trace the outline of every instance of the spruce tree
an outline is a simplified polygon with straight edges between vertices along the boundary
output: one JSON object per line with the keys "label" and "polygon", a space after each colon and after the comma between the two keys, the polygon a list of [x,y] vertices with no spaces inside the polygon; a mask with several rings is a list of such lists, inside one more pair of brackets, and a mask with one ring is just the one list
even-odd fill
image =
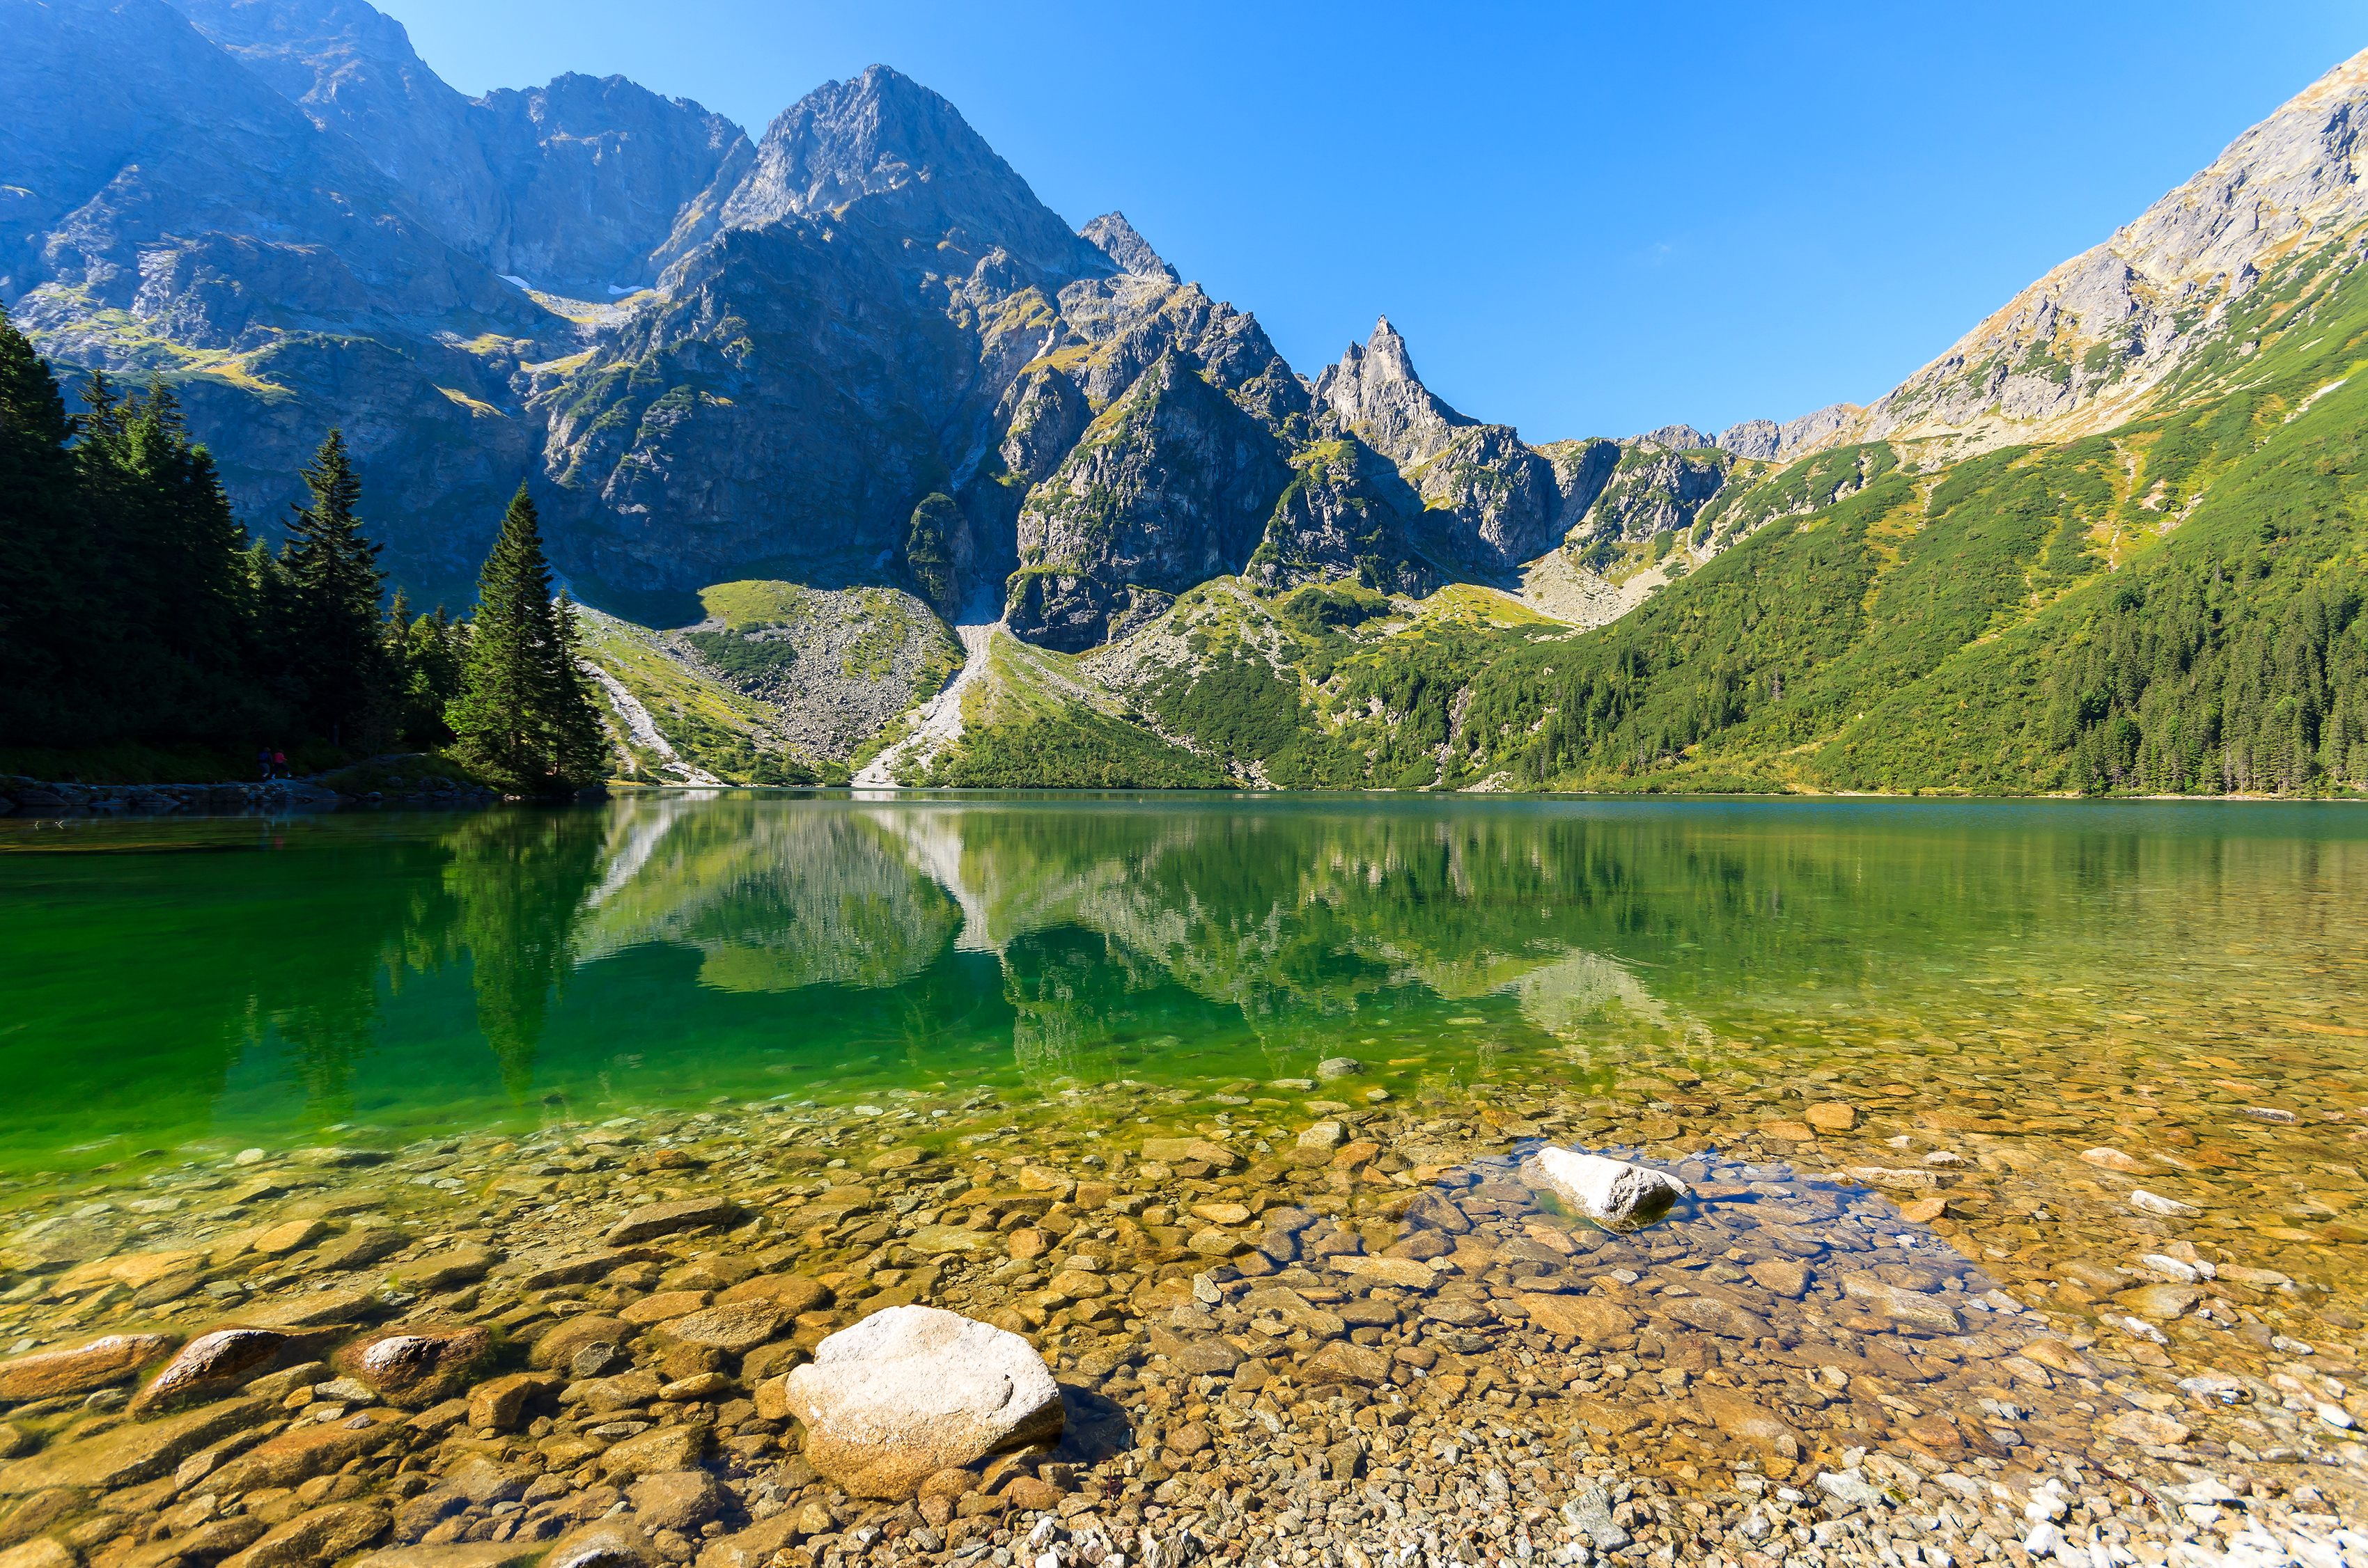
{"label": "spruce tree", "polygon": [[288,589],[282,649],[301,695],[304,717],[314,731],[368,751],[391,736],[393,710],[393,671],[380,633],[380,601],[386,574],[376,565],[380,546],[364,536],[357,511],[361,486],[339,430],[332,428],[302,476],[311,494],[311,506],[298,508],[280,560]]}
{"label": "spruce tree", "polygon": [[44,737],[72,665],[64,653],[79,615],[74,459],[68,448],[75,430],[54,376],[23,335],[0,309],[0,736],[17,743]]}
{"label": "spruce tree", "polygon": [[505,515],[501,532],[481,572],[479,603],[471,633],[460,694],[446,713],[461,759],[511,793],[543,795],[570,791],[599,780],[607,769],[607,746],[599,712],[576,661],[576,631],[572,609],[564,597],[554,602],[535,507],[522,484]]}

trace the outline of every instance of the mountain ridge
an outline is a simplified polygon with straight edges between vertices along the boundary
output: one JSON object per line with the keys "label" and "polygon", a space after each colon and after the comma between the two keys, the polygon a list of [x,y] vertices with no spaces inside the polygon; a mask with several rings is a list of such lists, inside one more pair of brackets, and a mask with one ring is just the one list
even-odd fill
{"label": "mountain ridge", "polygon": [[[527,478],[571,585],[651,636],[609,638],[609,676],[749,754],[857,763],[902,732],[893,717],[870,738],[790,710],[764,646],[817,607],[861,602],[882,631],[812,697],[871,723],[929,700],[922,623],[982,613],[1044,650],[1132,672],[1091,705],[1096,735],[1130,724],[1190,756],[1212,722],[1224,765],[1249,782],[1487,781],[1468,770],[1467,709],[1491,700],[1452,652],[1628,625],[1649,606],[1711,603],[1721,582],[1830,528],[1873,594],[1952,528],[2006,528],[2033,610],[2088,591],[2084,560],[2137,563],[2242,463],[2169,460],[2195,437],[2180,408],[2260,420],[2260,375],[2294,322],[2340,313],[2367,226],[2354,122],[2368,99],[2368,51],[2335,67],[2103,243],[2050,270],[1888,394],[1788,418],[1534,442],[1439,399],[1388,318],[1311,379],[1286,363],[1252,314],[1185,278],[1115,210],[1073,230],[943,97],[884,64],[816,87],[756,139],[694,103],[581,74],[466,99],[421,63],[399,23],[354,0],[0,0],[24,47],[0,58],[0,87],[38,110],[0,133],[0,162],[21,174],[0,202],[0,301],[58,362],[165,377],[215,450],[239,510],[268,533],[320,427],[345,425],[397,578],[423,600],[461,594],[507,491]],[[1987,457],[2053,473],[2053,448],[2087,439],[2114,455],[2071,463],[2072,489],[2016,502],[2054,518],[2038,533],[1976,506],[1910,514]],[[1437,737],[1380,736],[1361,765],[1337,749],[1380,714],[1429,712],[1407,671],[1454,687]],[[775,619],[720,616],[713,604],[763,601]],[[965,767],[959,739],[914,766]],[[1275,718],[1243,730],[1231,702]]]}

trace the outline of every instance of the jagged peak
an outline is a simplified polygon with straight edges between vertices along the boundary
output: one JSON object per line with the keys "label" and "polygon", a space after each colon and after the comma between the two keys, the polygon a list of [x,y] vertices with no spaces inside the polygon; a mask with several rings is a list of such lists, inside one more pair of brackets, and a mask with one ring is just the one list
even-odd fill
{"label": "jagged peak", "polygon": [[1121,211],[1114,210],[1098,217],[1079,231],[1080,237],[1095,246],[1127,274],[1144,278],[1164,278],[1170,283],[1181,283],[1180,276],[1173,267],[1163,259]]}
{"label": "jagged peak", "polygon": [[1712,447],[1714,443],[1712,437],[1690,425],[1676,423],[1629,437],[1629,444],[1650,444],[1672,450],[1690,450]]}
{"label": "jagged peak", "polygon": [[935,237],[959,231],[975,247],[1000,246],[1024,264],[1064,276],[1105,270],[1110,264],[1040,201],[1025,180],[979,135],[948,99],[888,66],[876,63],[853,79],[823,84],[776,118],[758,144],[754,165],[724,206],[726,227],[757,227],[794,217],[834,212],[859,202],[877,220]]}

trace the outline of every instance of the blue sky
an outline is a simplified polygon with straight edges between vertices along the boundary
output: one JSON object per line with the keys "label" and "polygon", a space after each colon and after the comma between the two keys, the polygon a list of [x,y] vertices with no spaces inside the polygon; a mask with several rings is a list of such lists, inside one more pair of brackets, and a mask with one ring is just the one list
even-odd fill
{"label": "blue sky", "polygon": [[732,116],[754,133],[810,87],[884,61],[944,94],[1073,226],[1117,207],[1190,278],[1257,315],[1292,364],[1311,375],[1388,312],[1432,388],[1471,415],[1516,425],[1530,440],[1626,433],[1681,419],[1706,428],[1879,396],[2035,276],[2108,234],[2212,158],[2228,140],[2368,40],[2358,6],[2336,4],[1697,6],[1497,6],[795,4],[771,0],[383,0],[431,66],[465,92],[541,82],[564,70],[619,74]]}

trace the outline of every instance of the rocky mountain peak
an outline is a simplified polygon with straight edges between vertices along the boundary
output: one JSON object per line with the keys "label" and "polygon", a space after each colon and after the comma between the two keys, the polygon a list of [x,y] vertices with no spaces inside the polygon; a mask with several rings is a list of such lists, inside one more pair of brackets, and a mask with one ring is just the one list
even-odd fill
{"label": "rocky mountain peak", "polygon": [[1121,212],[1114,210],[1093,220],[1080,232],[1080,236],[1097,247],[1123,271],[1133,276],[1180,283],[1180,274],[1159,256]]}
{"label": "rocky mountain peak", "polygon": [[2199,349],[2223,336],[2230,314],[2269,268],[2290,267],[2356,235],[2368,217],[2368,50],[2343,62],[2235,140],[2210,164],[2100,244],[2055,267],[1872,407],[1847,438],[1953,437],[1960,449],[2069,437],[2116,424],[2133,415]]}
{"label": "rocky mountain peak", "polygon": [[1383,315],[1364,345],[1350,344],[1338,362],[1326,368],[1315,382],[1315,396],[1402,466],[1426,459],[1444,441],[1446,430],[1474,424],[1429,392],[1415,370],[1403,335]]}
{"label": "rocky mountain peak", "polygon": [[725,227],[754,228],[792,218],[834,215],[858,206],[871,222],[936,239],[957,235],[977,253],[997,245],[1025,264],[1061,277],[1110,270],[1112,263],[1041,203],[1024,179],[976,132],[948,100],[888,66],[873,65],[854,79],[823,84],[777,118],[757,147],[754,165],[723,208]]}
{"label": "rocky mountain peak", "polygon": [[1630,438],[1632,443],[1650,444],[1672,450],[1692,450],[1713,446],[1712,437],[1688,424],[1677,423],[1642,433]]}

